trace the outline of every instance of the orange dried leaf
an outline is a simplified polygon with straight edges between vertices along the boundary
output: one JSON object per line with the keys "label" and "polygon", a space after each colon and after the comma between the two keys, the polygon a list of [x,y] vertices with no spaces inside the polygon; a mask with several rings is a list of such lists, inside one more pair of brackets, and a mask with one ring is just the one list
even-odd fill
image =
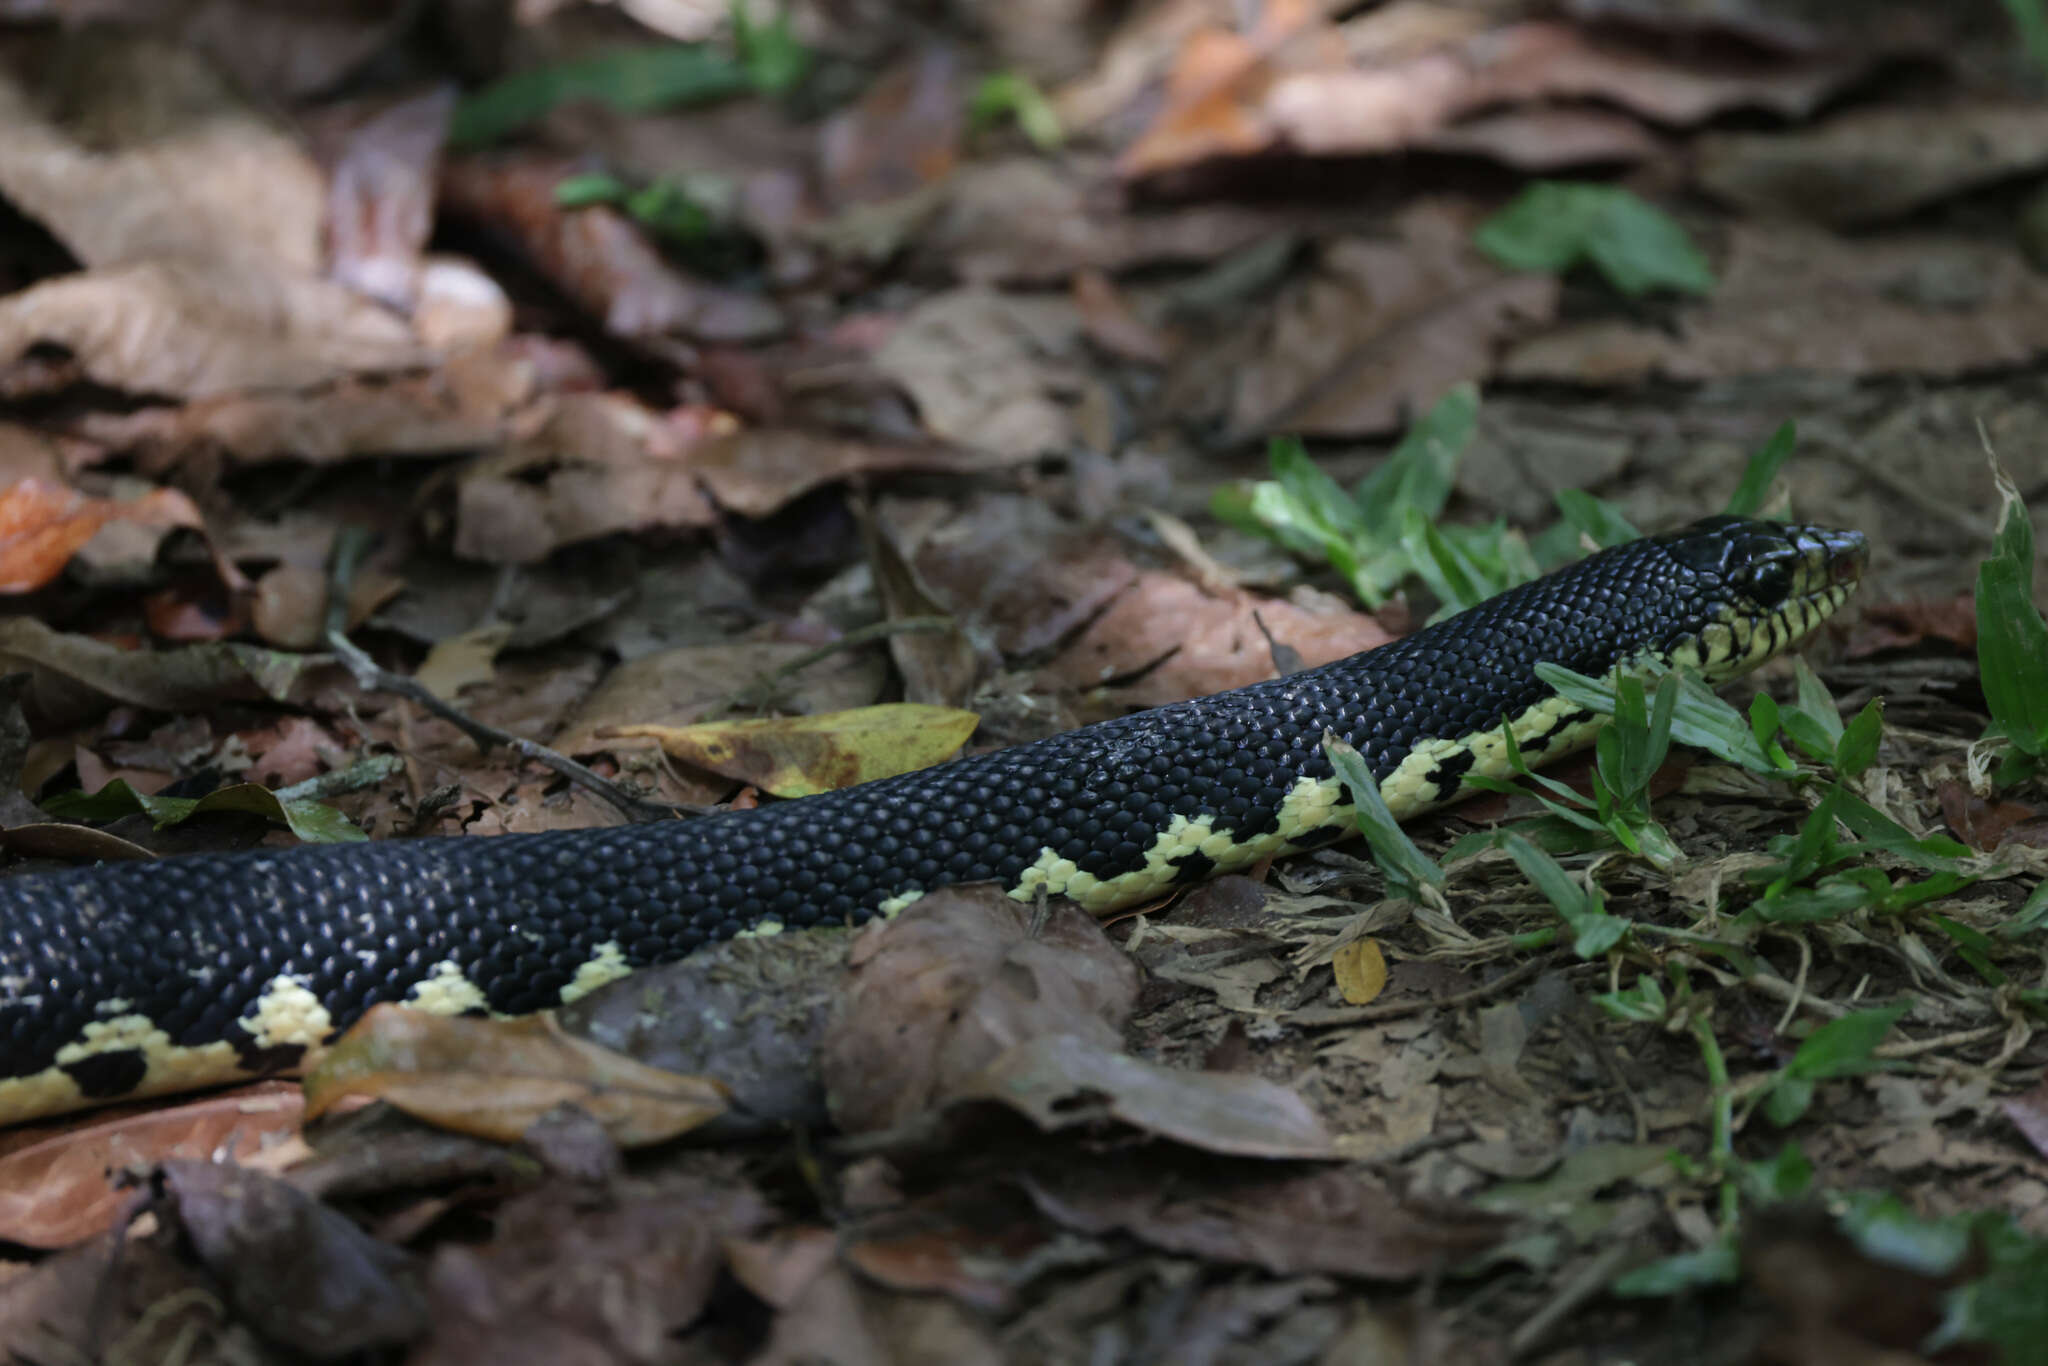
{"label": "orange dried leaf", "polygon": [[25,478],[0,490],[0,593],[32,592],[56,578],[75,553],[108,521],[124,520],[146,525],[202,528],[200,513],[185,494],[175,489],[159,489],[134,500],[95,499],[63,484],[38,478]]}
{"label": "orange dried leaf", "polygon": [[979,725],[977,713],[930,704],[894,703],[798,717],[711,722],[688,726],[629,725],[612,728],[607,734],[620,737],[650,736],[658,739],[669,755],[784,797],[808,796],[928,767],[954,754]]}
{"label": "orange dried leaf", "polygon": [[320,1061],[306,1079],[307,1119],[316,1118],[346,1096],[378,1098],[434,1125],[499,1141],[517,1141],[536,1121],[560,1104],[573,1104],[595,1118],[621,1147],[644,1146],[687,1132],[726,1112],[728,1088],[713,1079],[666,1072],[563,1032],[550,1014],[507,1020],[438,1015],[398,1006],[375,1006]]}

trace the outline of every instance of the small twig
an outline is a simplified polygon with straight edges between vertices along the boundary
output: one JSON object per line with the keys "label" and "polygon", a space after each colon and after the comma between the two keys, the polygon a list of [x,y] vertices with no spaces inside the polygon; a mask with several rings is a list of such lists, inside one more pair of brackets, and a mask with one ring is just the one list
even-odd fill
{"label": "small twig", "polygon": [[325,634],[328,647],[338,656],[362,688],[406,698],[457,727],[486,753],[496,746],[506,747],[523,759],[540,762],[564,778],[597,794],[633,821],[670,818],[680,809],[702,814],[702,809],[651,802],[553,749],[478,720],[436,696],[414,678],[383,669],[347,637],[346,605],[349,586],[371,537],[359,527],[344,527],[336,537],[329,567],[329,592]]}
{"label": "small twig", "polygon": [[340,794],[361,790],[378,784],[404,767],[404,760],[396,754],[379,754],[365,757],[341,769],[317,775],[301,782],[277,789],[272,793],[279,801],[300,800],[324,800]]}
{"label": "small twig", "polygon": [[1508,1344],[1510,1357],[1519,1358],[1536,1349],[1562,1321],[1601,1293],[1639,1257],[1640,1251],[1632,1239],[1622,1239],[1599,1252],[1570,1276],[1554,1295],[1511,1334]]}

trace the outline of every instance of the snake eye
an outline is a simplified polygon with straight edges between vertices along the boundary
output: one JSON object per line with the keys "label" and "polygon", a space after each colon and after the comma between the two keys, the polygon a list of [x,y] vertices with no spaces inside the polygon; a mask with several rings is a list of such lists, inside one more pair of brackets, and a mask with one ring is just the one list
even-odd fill
{"label": "snake eye", "polygon": [[1792,587],[1793,574],[1790,564],[1783,560],[1771,559],[1756,565],[1744,578],[1743,587],[1754,600],[1765,607],[1775,606],[1789,597]]}

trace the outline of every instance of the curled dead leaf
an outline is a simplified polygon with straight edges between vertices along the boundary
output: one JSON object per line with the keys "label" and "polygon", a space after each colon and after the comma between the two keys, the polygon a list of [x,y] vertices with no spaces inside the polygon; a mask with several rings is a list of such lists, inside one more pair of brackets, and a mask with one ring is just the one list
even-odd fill
{"label": "curled dead leaf", "polygon": [[391,1005],[376,1006],[322,1057],[306,1079],[307,1118],[316,1118],[347,1096],[379,1098],[424,1120],[456,1131],[507,1142],[517,1142],[530,1126],[558,1105],[573,1104],[599,1121],[620,1147],[641,1146],[681,1135],[726,1111],[726,1087],[711,1079],[678,1075],[653,1068],[561,1031],[551,1014],[502,1021],[438,1015]]}

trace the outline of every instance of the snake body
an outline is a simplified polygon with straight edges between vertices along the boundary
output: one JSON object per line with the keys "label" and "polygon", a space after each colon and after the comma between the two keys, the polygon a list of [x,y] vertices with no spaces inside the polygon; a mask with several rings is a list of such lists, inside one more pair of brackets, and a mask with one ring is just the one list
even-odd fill
{"label": "snake body", "polygon": [[194,856],[0,880],[0,1122],[290,1069],[376,1002],[397,1001],[436,1011],[524,1013],[561,1004],[638,967],[673,961],[716,939],[865,921],[940,885],[991,880],[1019,899],[1061,893],[1098,912],[1146,901],[1174,886],[1335,839],[1355,828],[1349,800],[1322,747],[1328,731],[1357,746],[1397,818],[1455,799],[1471,776],[1506,774],[1504,726],[1533,763],[1582,747],[1602,723],[1541,683],[1532,666],[1550,660],[1590,675],[1651,665],[1690,664],[1713,681],[1733,676],[1804,638],[1848,596],[1863,565],[1862,537],[1820,528],[1721,518],[1603,551],[1386,646],[1322,667],[829,794],[693,820],[494,838],[435,838]]}

